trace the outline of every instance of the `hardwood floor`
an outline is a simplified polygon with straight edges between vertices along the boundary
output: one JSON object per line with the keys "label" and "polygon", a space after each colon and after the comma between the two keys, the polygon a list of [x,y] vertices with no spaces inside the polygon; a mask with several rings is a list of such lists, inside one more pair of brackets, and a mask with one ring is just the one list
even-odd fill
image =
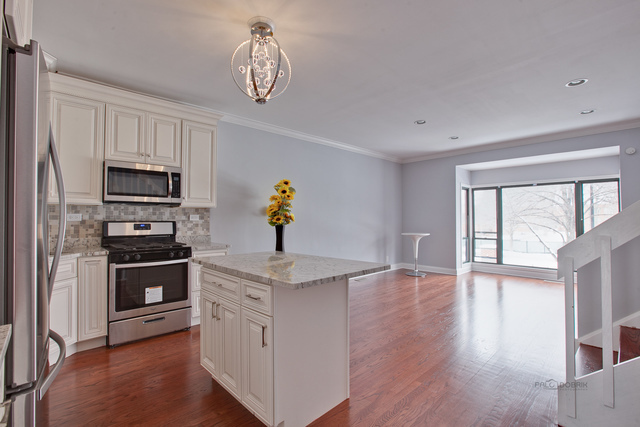
{"label": "hardwood floor", "polygon": [[[312,426],[450,426],[519,425],[544,426],[556,424],[557,392],[542,385],[549,380],[563,380],[564,362],[563,285],[543,281],[477,273],[470,273],[459,277],[431,274],[424,278],[405,276],[405,269],[352,280],[350,285],[351,397],[314,422]],[[110,349],[100,348],[71,356],[43,401],[38,425],[64,426],[148,425],[257,426],[262,425],[199,366],[199,327],[182,332]]]}

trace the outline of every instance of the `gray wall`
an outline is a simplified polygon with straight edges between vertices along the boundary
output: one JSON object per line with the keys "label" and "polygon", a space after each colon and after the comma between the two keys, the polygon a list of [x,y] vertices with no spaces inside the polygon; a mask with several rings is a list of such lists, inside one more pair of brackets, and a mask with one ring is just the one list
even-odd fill
{"label": "gray wall", "polygon": [[[419,264],[454,270],[456,266],[457,189],[456,166],[483,162],[620,145],[621,202],[623,208],[640,199],[640,128],[627,130],[567,139],[518,147],[495,150],[412,163],[403,165],[402,176],[403,209],[402,214],[402,231],[430,232],[431,236],[421,242]],[[636,278],[640,276],[640,262],[631,263],[618,271],[616,279],[620,284],[615,292],[614,317],[619,318],[640,310],[640,297]],[[594,291],[590,278],[594,271],[578,275],[580,336],[599,328],[599,294]],[[408,242],[402,242],[402,259],[406,262],[412,262],[412,248]],[[640,259],[640,247],[624,254],[625,258]],[[634,147],[639,152],[631,156],[623,153],[627,147]]]}
{"label": "gray wall", "polygon": [[218,128],[218,186],[217,207],[211,210],[211,233],[213,241],[232,244],[231,254],[275,250],[275,231],[267,222],[265,212],[270,194],[276,194],[273,185],[283,178],[290,179],[297,192],[293,205],[296,222],[287,226],[285,232],[285,251],[377,262],[399,263],[402,201],[401,186],[401,165],[388,161],[228,123],[220,122]]}

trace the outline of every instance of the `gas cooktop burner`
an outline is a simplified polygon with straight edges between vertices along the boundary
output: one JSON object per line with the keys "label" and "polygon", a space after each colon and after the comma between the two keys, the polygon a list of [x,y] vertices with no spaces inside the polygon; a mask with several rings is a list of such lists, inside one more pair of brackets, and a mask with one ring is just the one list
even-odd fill
{"label": "gas cooktop burner", "polygon": [[185,243],[177,242],[141,242],[136,242],[105,243],[102,246],[106,248],[112,250],[133,251],[144,250],[163,249],[180,248],[186,245]]}
{"label": "gas cooktop burner", "polygon": [[126,222],[104,221],[103,226],[102,246],[109,251],[109,263],[151,262],[172,261],[191,257],[192,249],[184,243],[175,241],[176,231],[176,223],[172,221]]}

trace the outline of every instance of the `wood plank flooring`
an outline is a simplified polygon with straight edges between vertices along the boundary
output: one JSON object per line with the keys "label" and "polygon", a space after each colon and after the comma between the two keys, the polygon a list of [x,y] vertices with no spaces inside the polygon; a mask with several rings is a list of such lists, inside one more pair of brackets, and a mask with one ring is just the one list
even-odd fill
{"label": "wood plank flooring", "polygon": [[[544,426],[556,424],[557,414],[557,392],[542,385],[549,380],[563,381],[564,363],[563,286],[557,283],[470,272],[459,277],[431,274],[424,278],[405,276],[405,269],[352,280],[350,285],[351,397],[314,422],[313,426],[487,426],[509,425]],[[147,426],[260,426],[259,422],[217,384],[199,364],[199,328],[110,349],[100,348],[68,357],[62,372],[43,400],[38,426],[66,426],[142,425]]]}

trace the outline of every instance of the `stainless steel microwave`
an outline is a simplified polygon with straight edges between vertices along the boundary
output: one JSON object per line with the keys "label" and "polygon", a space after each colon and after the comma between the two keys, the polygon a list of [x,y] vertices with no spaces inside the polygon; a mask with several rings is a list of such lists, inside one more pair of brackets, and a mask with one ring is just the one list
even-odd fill
{"label": "stainless steel microwave", "polygon": [[181,190],[181,180],[182,168],[175,167],[106,160],[104,164],[104,183],[103,202],[108,203],[154,204],[178,206],[182,203]]}

